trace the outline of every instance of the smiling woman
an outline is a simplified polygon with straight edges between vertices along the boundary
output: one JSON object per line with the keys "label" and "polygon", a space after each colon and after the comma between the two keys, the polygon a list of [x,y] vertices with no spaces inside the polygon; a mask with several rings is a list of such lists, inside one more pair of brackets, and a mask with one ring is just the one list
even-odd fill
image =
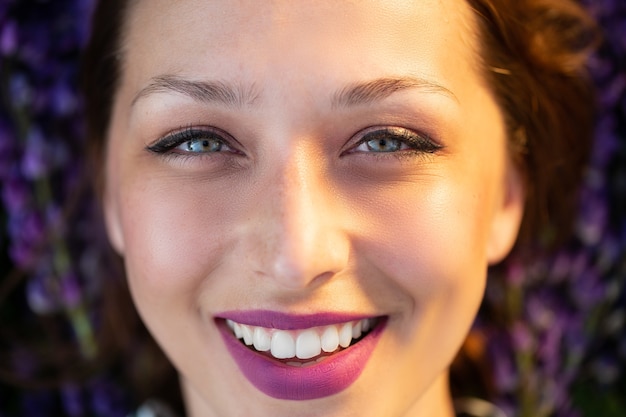
{"label": "smiling woman", "polygon": [[[569,210],[588,147],[592,113],[581,60],[558,63],[550,54],[571,58],[583,52],[588,21],[570,2],[501,1],[317,2],[216,2],[104,1],[96,11],[93,37],[86,55],[86,93],[92,144],[102,170],[101,192],[108,235],[116,252],[123,258],[130,293],[141,318],[179,374],[187,416],[454,416],[448,381],[449,367],[462,345],[479,308],[486,283],[488,267],[502,261],[516,244],[521,248],[549,222],[535,215],[547,209],[556,219]],[[556,172],[562,174],[560,199],[552,199]],[[561,36],[551,30],[555,22],[570,29]],[[526,240],[517,241],[523,216]],[[579,122],[573,129],[566,126],[573,114]],[[536,29],[535,38],[527,39],[527,28]]]}

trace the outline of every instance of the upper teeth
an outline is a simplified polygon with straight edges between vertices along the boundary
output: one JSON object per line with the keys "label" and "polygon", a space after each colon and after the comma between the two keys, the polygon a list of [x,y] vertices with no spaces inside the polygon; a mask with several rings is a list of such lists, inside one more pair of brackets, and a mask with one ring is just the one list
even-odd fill
{"label": "upper teeth", "polygon": [[301,359],[309,359],[319,356],[322,352],[331,353],[339,349],[339,347],[345,348],[349,346],[353,339],[357,339],[370,329],[373,319],[364,319],[356,321],[333,325],[291,331],[267,328],[242,324],[229,320],[225,321],[238,339],[242,339],[246,345],[253,346],[257,351],[268,352],[275,358],[280,359],[296,358]]}

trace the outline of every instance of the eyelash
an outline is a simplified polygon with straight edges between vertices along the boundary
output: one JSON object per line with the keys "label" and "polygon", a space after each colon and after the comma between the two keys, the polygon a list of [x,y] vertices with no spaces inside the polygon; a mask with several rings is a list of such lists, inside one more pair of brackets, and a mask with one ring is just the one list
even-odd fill
{"label": "eyelash", "polygon": [[199,128],[189,127],[182,130],[169,134],[153,143],[148,145],[146,149],[154,153],[159,154],[173,156],[188,156],[195,157],[208,154],[219,153],[221,150],[210,152],[197,152],[185,151],[175,152],[177,147],[197,141],[202,140],[210,140],[218,142],[220,147],[224,146],[228,148],[231,153],[238,153],[230,143],[230,140],[226,139],[229,136],[224,132],[220,132],[213,128]]}
{"label": "eyelash", "polygon": [[[343,154],[361,153],[368,154],[372,154],[377,157],[384,157],[391,156],[399,158],[409,157],[417,155],[434,154],[444,147],[425,134],[421,134],[405,128],[395,127],[387,127],[381,128],[377,127],[368,129],[362,134],[362,138],[356,144]],[[386,146],[388,142],[398,142],[402,148],[400,149],[376,152],[359,151],[358,148],[365,144],[368,148],[372,148],[368,143],[378,141],[378,145]]]}
{"label": "eyelash", "polygon": [[[405,128],[395,127],[373,127],[366,129],[363,133],[359,133],[362,137],[356,144],[346,151],[342,152],[341,156],[352,154],[368,154],[380,158],[392,157],[403,158],[417,155],[434,154],[444,147],[428,136]],[[197,157],[219,153],[224,153],[220,147],[226,147],[230,153],[241,154],[230,144],[232,140],[228,139],[229,134],[215,129],[189,127],[167,135],[147,146],[146,149],[156,154],[180,157]],[[215,151],[203,152],[196,152],[180,150],[176,152],[176,148],[186,143],[190,144],[203,139],[217,141],[220,148]],[[370,152],[357,149],[365,144],[370,149],[368,143],[378,141],[378,145],[384,146],[391,142],[400,145],[400,149],[376,152]]]}

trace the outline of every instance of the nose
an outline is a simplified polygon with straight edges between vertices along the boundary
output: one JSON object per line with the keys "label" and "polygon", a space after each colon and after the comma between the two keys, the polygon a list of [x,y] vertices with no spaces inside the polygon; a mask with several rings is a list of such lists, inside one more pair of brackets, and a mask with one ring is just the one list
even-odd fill
{"label": "nose", "polygon": [[260,198],[263,203],[257,220],[259,244],[259,262],[257,272],[272,280],[281,287],[294,290],[310,287],[325,281],[345,268],[348,261],[349,249],[347,234],[342,230],[341,210],[339,202],[321,158],[312,157],[313,153],[303,148],[295,150],[280,163],[276,163]]}

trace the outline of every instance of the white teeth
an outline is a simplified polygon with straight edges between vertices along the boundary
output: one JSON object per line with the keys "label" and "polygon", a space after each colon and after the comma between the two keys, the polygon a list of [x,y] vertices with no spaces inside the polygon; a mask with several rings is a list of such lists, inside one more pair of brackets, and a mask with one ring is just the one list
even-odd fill
{"label": "white teeth", "polygon": [[260,327],[255,327],[253,335],[253,344],[256,350],[262,352],[269,351],[271,347],[271,337],[269,333],[264,329]]}
{"label": "white teeth", "polygon": [[362,332],[364,333],[369,331],[370,329],[370,319],[365,319],[361,321],[362,325]]}
{"label": "white teeth", "polygon": [[338,349],[339,345],[339,337],[336,326],[328,326],[324,331],[321,338],[321,347],[323,351],[328,353],[333,352]]}
{"label": "white teeth", "polygon": [[246,325],[240,325],[240,327],[242,334],[243,339],[245,344],[249,346],[253,344],[253,335],[252,331],[250,327]]}
{"label": "white teeth", "polygon": [[317,333],[313,330],[307,330],[301,333],[300,333],[296,340],[296,357],[300,359],[309,359],[317,356],[321,354],[321,342],[320,338]]}
{"label": "white teeth", "polygon": [[278,359],[282,359],[293,358],[296,354],[296,346],[293,337],[286,331],[282,331],[280,330],[275,332],[272,336],[271,341],[271,352],[272,356]]}
{"label": "white teeth", "polygon": [[237,338],[242,338],[243,336],[242,330],[241,329],[241,325],[237,323],[233,322],[233,329],[234,333]]}
{"label": "white teeth", "polygon": [[301,360],[314,359],[309,362],[303,362],[291,361],[286,363],[295,366],[308,366],[325,359],[324,355],[318,358],[323,352],[332,353],[341,348],[348,348],[353,340],[360,338],[363,334],[370,330],[374,323],[372,319],[365,319],[357,321],[334,325],[289,331],[266,328],[241,324],[227,319],[226,323],[237,339],[242,339],[245,344],[261,352],[269,352],[275,359],[285,359],[296,358]]}
{"label": "white teeth", "polygon": [[349,346],[351,342],[352,338],[352,327],[351,323],[347,323],[340,327],[340,328],[338,332],[339,344],[341,347],[345,348]]}
{"label": "white teeth", "polygon": [[361,337],[362,333],[362,323],[363,322],[359,321],[352,327],[352,337],[353,339],[357,339]]}

